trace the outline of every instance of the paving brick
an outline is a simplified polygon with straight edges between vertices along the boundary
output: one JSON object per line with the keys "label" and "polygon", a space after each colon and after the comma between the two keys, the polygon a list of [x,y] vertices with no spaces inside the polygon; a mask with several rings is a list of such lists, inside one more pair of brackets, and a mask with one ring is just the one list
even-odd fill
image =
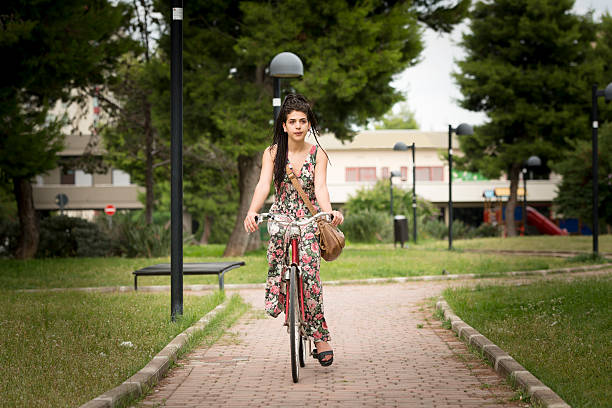
{"label": "paving brick", "polygon": [[430,297],[438,295],[449,283],[443,281],[366,285],[324,286],[326,320],[330,328],[335,363],[329,367],[322,367],[310,356],[301,370],[299,384],[292,383],[289,356],[289,338],[280,318],[261,318],[264,293],[262,288],[240,290],[241,296],[254,306],[258,314],[247,313],[218,341],[209,348],[203,346],[182,357],[178,363],[144,400],[139,403],[142,407],[162,406],[167,407],[245,407],[254,406],[283,407],[305,405],[317,407],[486,407],[520,407],[519,402],[509,400],[514,393],[492,369],[471,355],[464,344],[450,331],[442,328],[441,322],[434,319],[426,301]]}

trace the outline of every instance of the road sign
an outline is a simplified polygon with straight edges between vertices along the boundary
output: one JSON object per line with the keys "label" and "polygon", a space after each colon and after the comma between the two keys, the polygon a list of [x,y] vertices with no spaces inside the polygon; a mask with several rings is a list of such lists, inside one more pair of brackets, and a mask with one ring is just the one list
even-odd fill
{"label": "road sign", "polygon": [[104,212],[108,215],[110,216],[114,215],[116,211],[116,207],[114,205],[110,204],[104,208]]}
{"label": "road sign", "polygon": [[60,214],[63,215],[63,211],[68,202],[68,198],[67,195],[63,193],[60,193],[56,195],[55,200],[56,204],[59,206],[60,210]]}
{"label": "road sign", "polygon": [[66,194],[62,193],[56,195],[55,200],[56,204],[61,208],[65,207],[66,206],[68,202],[68,198]]}

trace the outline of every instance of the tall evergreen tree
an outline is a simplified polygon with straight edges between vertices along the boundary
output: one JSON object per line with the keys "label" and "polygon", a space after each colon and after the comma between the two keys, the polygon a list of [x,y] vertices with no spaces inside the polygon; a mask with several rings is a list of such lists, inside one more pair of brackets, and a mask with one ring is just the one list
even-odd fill
{"label": "tall evergreen tree", "polygon": [[[584,137],[570,143],[569,153],[555,161],[551,167],[563,177],[555,202],[563,216],[580,218],[583,223],[590,225],[592,221],[592,167],[588,164],[592,162],[592,142],[590,128],[591,124],[584,123]],[[598,188],[598,202],[599,219],[608,225],[608,232],[612,222],[612,104],[603,103],[603,98],[598,98],[598,106],[600,126],[598,148],[598,173],[599,177]],[[593,53],[588,64],[595,70],[598,89],[602,89],[612,82],[612,15],[605,13],[596,27],[596,40],[593,44]],[[585,113],[584,118],[588,117]]]}
{"label": "tall evergreen tree", "polygon": [[123,5],[112,5],[106,0],[42,0],[32,1],[6,0],[2,4],[0,39],[0,53],[8,63],[4,65],[0,83],[0,170],[12,183],[17,204],[21,231],[17,253],[18,258],[30,258],[35,254],[38,243],[38,230],[33,203],[31,180],[34,176],[56,167],[56,154],[63,146],[60,130],[64,121],[49,116],[49,111],[58,100],[67,101],[73,97],[71,90],[102,82],[104,75],[113,69],[116,58],[125,51],[125,42],[119,32],[129,19],[129,8]]}
{"label": "tall evergreen tree", "polygon": [[573,0],[499,0],[492,2],[477,2],[471,16],[470,31],[463,36],[462,44],[467,54],[458,64],[460,69],[455,78],[463,95],[461,106],[469,110],[486,112],[490,120],[476,129],[473,136],[459,136],[461,148],[465,155],[459,162],[471,170],[477,170],[490,177],[497,177],[504,172],[510,181],[511,195],[506,208],[506,226],[509,235],[516,235],[514,216],[520,172],[526,159],[535,153],[545,161],[557,158],[567,145],[566,141],[585,134],[590,102],[590,82],[596,69],[588,64],[592,50],[591,43],[594,39],[594,27],[591,15],[581,16],[572,13]]}
{"label": "tall evergreen tree", "polygon": [[371,118],[380,118],[402,96],[390,86],[393,75],[416,63],[422,47],[418,19],[444,30],[462,18],[469,1],[442,2],[438,0],[358,2],[344,0],[320,1],[293,0],[289,1],[207,1],[191,2],[184,14],[184,70],[185,132],[208,137],[237,163],[240,195],[237,219],[225,252],[225,256],[242,254],[250,242],[242,224],[260,172],[262,150],[271,143],[272,95],[272,80],[266,73],[266,68],[273,57],[280,52],[289,51],[298,55],[304,63],[304,76],[303,80],[283,81],[283,91],[297,90],[311,99],[323,129],[332,132],[340,139],[351,139],[353,125],[366,125]]}
{"label": "tall evergreen tree", "polygon": [[111,96],[101,98],[103,107],[109,116],[109,121],[104,128],[103,135],[105,148],[108,152],[105,158],[117,168],[127,171],[135,182],[145,186],[145,220],[147,224],[152,223],[155,198],[154,189],[156,172],[158,177],[164,172],[160,168],[169,164],[169,145],[159,134],[156,128],[152,101],[153,95],[160,79],[158,75],[160,62],[156,54],[157,44],[153,33],[158,31],[160,23],[154,16],[153,0],[132,0],[132,7],[135,12],[131,25],[132,36],[138,39],[131,51],[122,57],[122,63],[109,79],[108,90]]}

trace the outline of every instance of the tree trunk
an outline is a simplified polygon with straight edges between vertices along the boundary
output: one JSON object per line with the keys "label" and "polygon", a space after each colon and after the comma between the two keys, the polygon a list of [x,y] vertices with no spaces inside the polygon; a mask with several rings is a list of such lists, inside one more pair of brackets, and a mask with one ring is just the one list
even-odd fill
{"label": "tree trunk", "polygon": [[153,185],[154,187],[153,172],[153,131],[151,121],[151,107],[146,98],[146,96],[143,97],[145,119],[144,117],[144,123],[146,158],[145,181],[146,194],[145,215],[145,220],[148,225],[152,224],[153,216],[154,196]]}
{"label": "tree trunk", "polygon": [[246,251],[252,251],[260,249],[262,245],[262,241],[261,240],[259,230],[254,233],[249,235],[249,239],[247,244]]}
{"label": "tree trunk", "polygon": [[249,208],[253,195],[255,187],[258,181],[261,168],[262,153],[258,152],[250,156],[242,156],[238,157],[239,182],[240,202],[236,222],[223,255],[224,257],[235,256],[242,256],[247,248],[249,238],[249,234],[245,231],[243,222]]}
{"label": "tree trunk", "polygon": [[13,184],[15,197],[18,205],[18,212],[20,227],[20,232],[17,250],[16,251],[16,258],[21,259],[29,259],[33,258],[37,250],[39,239],[39,231],[33,201],[32,187],[29,178],[13,178]]}
{"label": "tree trunk", "polygon": [[211,234],[211,230],[212,218],[211,216],[205,215],[203,221],[203,232],[201,238],[199,242],[199,245],[207,245]]}
{"label": "tree trunk", "polygon": [[519,176],[521,169],[520,164],[513,164],[510,170],[510,196],[508,202],[507,202],[505,218],[506,218],[506,226],[507,236],[513,237],[517,235],[516,225],[514,215],[517,202],[517,193],[519,181]]}

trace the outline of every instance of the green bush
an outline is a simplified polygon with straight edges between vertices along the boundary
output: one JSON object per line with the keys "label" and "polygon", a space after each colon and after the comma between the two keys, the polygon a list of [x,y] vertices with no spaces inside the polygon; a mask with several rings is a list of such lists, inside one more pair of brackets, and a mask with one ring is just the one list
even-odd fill
{"label": "green bush", "polygon": [[497,237],[501,236],[501,230],[500,226],[487,223],[482,223],[480,226],[474,229],[474,237],[482,238],[489,237]]}
{"label": "green bush", "polygon": [[427,220],[423,225],[420,231],[425,238],[431,238],[439,240],[445,239],[448,235],[448,227],[443,221],[435,219],[436,220]]}
{"label": "green bush", "polygon": [[[500,228],[491,224],[485,223],[476,228],[470,226],[459,220],[453,220],[453,239],[466,239],[484,237],[494,237],[500,235]],[[425,222],[422,228],[423,235],[427,238],[431,238],[440,240],[448,238],[448,227],[443,220],[429,220]]]}
{"label": "green bush", "polygon": [[[390,210],[390,185],[388,180],[381,180],[372,186],[367,186],[357,191],[354,196],[349,197],[344,207],[347,213],[353,214],[366,210],[389,214]],[[405,190],[397,186],[393,186],[393,209],[394,214],[401,214],[407,217],[409,225],[412,225],[413,210],[412,207],[412,190]],[[429,218],[436,216],[438,211],[432,203],[423,199],[417,195],[417,221],[419,225],[423,225]]]}
{"label": "green bush", "polygon": [[[104,226],[112,240],[112,247],[114,255],[130,257],[159,257],[168,256],[170,252],[171,234],[170,229],[162,225],[153,224],[149,225],[146,224],[141,214],[118,213],[113,216],[112,227]],[[103,226],[107,221],[100,217],[97,222]]]}
{"label": "green bush", "polygon": [[347,239],[352,242],[365,242],[369,243],[376,242],[391,242],[393,237],[393,227],[392,220],[389,214],[383,212],[367,210],[348,213],[341,228]]}
{"label": "green bush", "polygon": [[88,257],[105,256],[111,254],[111,247],[109,238],[97,225],[80,218],[75,218],[62,215],[45,218],[40,222],[40,238],[36,257],[42,258],[51,257]]}
{"label": "green bush", "polygon": [[19,221],[13,220],[6,218],[2,218],[0,221],[0,256],[12,256],[15,252],[17,248],[18,244],[19,234]]}

